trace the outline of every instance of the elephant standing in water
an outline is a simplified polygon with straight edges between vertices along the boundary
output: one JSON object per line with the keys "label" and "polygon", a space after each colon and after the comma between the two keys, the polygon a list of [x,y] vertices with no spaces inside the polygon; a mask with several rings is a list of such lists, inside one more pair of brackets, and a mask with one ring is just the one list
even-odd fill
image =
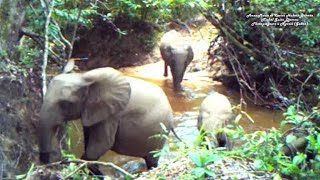
{"label": "elephant standing in water", "polygon": [[174,30],[168,31],[170,32],[165,33],[161,39],[160,45],[160,49],[161,55],[165,63],[164,68],[164,76],[168,76],[168,72],[167,67],[170,66],[171,73],[173,78],[173,82],[174,90],[176,91],[180,91],[181,89],[181,83],[183,79],[183,77],[187,67],[193,59],[194,55],[193,51],[190,45],[189,45],[182,41],[182,39],[181,34]]}
{"label": "elephant standing in water", "polygon": [[232,145],[224,132],[214,132],[224,127],[231,121],[233,117],[232,108],[231,104],[227,97],[217,92],[212,92],[204,99],[200,107],[197,126],[198,126],[198,129],[205,133],[209,138],[213,145],[217,147],[226,147],[230,149]]}
{"label": "elephant standing in water", "polygon": [[96,160],[110,149],[121,154],[145,158],[148,168],[157,166],[158,158],[153,156],[150,152],[162,148],[165,142],[164,138],[150,138],[150,136],[161,133],[165,133],[159,123],[163,123],[168,129],[172,129],[172,121],[173,117],[171,107],[167,98],[163,91],[157,86],[141,80],[124,76],[118,71],[111,68],[100,68],[83,73],[62,74],[55,77],[50,83],[40,111],[39,138],[40,161],[43,163],[48,163],[50,159],[50,154],[52,151],[52,138],[56,128],[60,126],[66,121],[72,120],[80,118],[84,131],[85,151],[81,159],[90,160]]}

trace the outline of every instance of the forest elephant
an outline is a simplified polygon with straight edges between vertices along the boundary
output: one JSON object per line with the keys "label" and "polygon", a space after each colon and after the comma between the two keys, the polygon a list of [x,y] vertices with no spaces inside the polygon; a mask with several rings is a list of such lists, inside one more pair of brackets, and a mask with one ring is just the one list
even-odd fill
{"label": "forest elephant", "polygon": [[166,96],[160,87],[142,80],[124,76],[118,71],[112,68],[99,68],[83,73],[79,73],[61,74],[53,78],[49,85],[40,111],[39,130],[39,140],[40,162],[47,163],[50,161],[50,153],[52,153],[52,141],[55,130],[65,122],[70,120],[81,119],[84,132],[84,153],[81,159],[90,160],[96,160],[108,150],[112,150],[120,154],[145,158],[148,168],[157,166],[158,161],[158,157],[154,157],[150,152],[162,148],[165,142],[165,138],[150,138],[152,135],[169,132],[162,129],[160,124],[165,125],[168,130],[172,130],[172,109]]}
{"label": "forest elephant", "polygon": [[164,76],[168,77],[168,71],[167,69],[169,65],[173,79],[173,86],[175,91],[180,91],[181,89],[181,83],[183,79],[183,77],[187,67],[193,59],[194,55],[193,51],[191,46],[183,42],[181,35],[177,31],[173,30],[171,30],[163,35],[160,42],[160,52],[165,64],[164,67]]}
{"label": "forest elephant", "polygon": [[211,92],[203,101],[200,107],[197,125],[199,130],[203,133],[209,138],[211,145],[218,147],[225,147],[231,149],[232,144],[229,139],[225,133],[220,131],[222,127],[223,128],[229,123],[230,123],[233,117],[232,108],[231,104],[227,97],[217,92]]}

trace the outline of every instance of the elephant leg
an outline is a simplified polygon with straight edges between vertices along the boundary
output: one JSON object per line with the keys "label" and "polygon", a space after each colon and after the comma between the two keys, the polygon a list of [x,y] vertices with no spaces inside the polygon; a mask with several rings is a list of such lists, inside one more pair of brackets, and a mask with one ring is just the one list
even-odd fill
{"label": "elephant leg", "polygon": [[229,139],[226,134],[227,133],[221,132],[219,133],[217,133],[216,138],[218,142],[218,147],[225,147],[229,150],[231,150],[232,147],[230,146],[232,146]]}
{"label": "elephant leg", "polygon": [[111,149],[111,148],[114,144],[115,140],[115,136],[117,131],[118,126],[118,122],[109,120],[111,121],[105,121],[101,122],[89,127],[84,127],[85,143],[85,152],[83,156],[85,159],[90,160],[96,160],[101,156],[107,151]]}
{"label": "elephant leg", "polygon": [[173,79],[174,91],[178,92],[181,91],[182,88],[180,83],[182,82],[179,82],[177,76],[175,75],[173,75]]}
{"label": "elephant leg", "polygon": [[153,157],[153,155],[149,153],[147,156],[143,157],[145,159],[146,163],[148,169],[150,169],[154,167],[157,167],[158,165],[158,163],[159,157]]}
{"label": "elephant leg", "polygon": [[168,65],[166,61],[165,60],[164,69],[164,76],[167,77],[168,75]]}
{"label": "elephant leg", "polygon": [[[91,160],[98,160],[100,156],[101,156],[106,152],[113,146],[115,139],[115,134],[117,130],[117,123],[113,121],[109,122],[104,121],[102,122],[89,127],[84,127],[83,129],[84,131],[85,151],[81,159],[93,161]],[[103,175],[101,171],[99,169],[97,165],[89,165],[88,168],[90,170],[92,175]]]}
{"label": "elephant leg", "polygon": [[90,131],[88,127],[83,127],[84,142],[84,149],[86,150],[87,149],[87,145],[89,140],[89,131]]}
{"label": "elephant leg", "polygon": [[[103,174],[99,169],[98,165],[91,164],[86,167],[88,168],[90,172],[89,171],[89,175],[96,176],[102,176]],[[84,149],[86,150],[88,146],[90,132],[90,128],[88,127],[83,127],[84,139]],[[91,160],[93,159],[89,159],[85,154],[86,153],[84,153],[81,158],[81,159],[86,160]]]}
{"label": "elephant leg", "polygon": [[103,176],[104,176],[103,174],[99,169],[98,165],[92,164],[88,165],[87,164],[87,168],[89,169],[89,175],[98,177],[98,178],[102,180],[104,179]]}

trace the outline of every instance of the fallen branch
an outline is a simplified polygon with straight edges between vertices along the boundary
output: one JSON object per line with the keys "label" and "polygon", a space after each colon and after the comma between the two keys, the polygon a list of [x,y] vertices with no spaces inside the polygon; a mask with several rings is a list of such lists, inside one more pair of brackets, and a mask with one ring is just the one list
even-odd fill
{"label": "fallen branch", "polygon": [[72,175],[73,175],[86,166],[87,166],[87,164],[89,163],[85,162],[83,163],[72,172],[67,175],[68,176],[63,177],[63,179],[67,179],[72,177]]}
{"label": "fallen branch", "polygon": [[126,171],[120,167],[110,162],[91,161],[89,161],[78,159],[74,159],[76,160],[64,160],[40,166],[39,165],[40,169],[42,167],[46,168],[47,167],[60,166],[60,165],[73,163],[80,164],[80,166],[74,171],[66,176],[65,179],[72,176],[74,174],[81,169],[87,165],[99,165],[107,167],[110,167],[118,171],[124,175],[129,177],[131,178],[135,178],[135,176],[130,173]]}

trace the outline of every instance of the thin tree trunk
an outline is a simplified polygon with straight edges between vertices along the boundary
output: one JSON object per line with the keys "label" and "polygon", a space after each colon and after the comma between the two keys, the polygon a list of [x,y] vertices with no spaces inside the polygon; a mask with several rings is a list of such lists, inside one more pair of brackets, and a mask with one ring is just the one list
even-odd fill
{"label": "thin tree trunk", "polygon": [[81,4],[80,2],[78,16],[77,15],[77,20],[74,26],[74,29],[71,42],[70,50],[68,55],[67,60],[71,60],[70,59],[72,55],[73,47],[76,35],[76,34],[78,27],[81,14],[82,11]]}
{"label": "thin tree trunk", "polygon": [[71,59],[73,48],[74,42],[76,37],[76,33],[78,28],[80,18],[82,10],[81,8],[81,4],[80,2],[79,9],[76,23],[74,25],[74,29],[73,31],[71,43],[68,43],[69,47],[69,51],[67,55],[67,62],[65,66],[64,65],[63,73],[67,73],[72,71],[74,68],[75,64],[74,59]]}
{"label": "thin tree trunk", "polygon": [[45,30],[45,34],[44,51],[43,56],[42,73],[41,72],[42,80],[42,92],[43,98],[46,93],[47,89],[47,82],[46,71],[48,59],[49,45],[49,39],[48,35],[49,27],[53,5],[54,3],[51,1],[46,2],[43,0],[41,0],[41,3],[45,10],[46,17]]}

